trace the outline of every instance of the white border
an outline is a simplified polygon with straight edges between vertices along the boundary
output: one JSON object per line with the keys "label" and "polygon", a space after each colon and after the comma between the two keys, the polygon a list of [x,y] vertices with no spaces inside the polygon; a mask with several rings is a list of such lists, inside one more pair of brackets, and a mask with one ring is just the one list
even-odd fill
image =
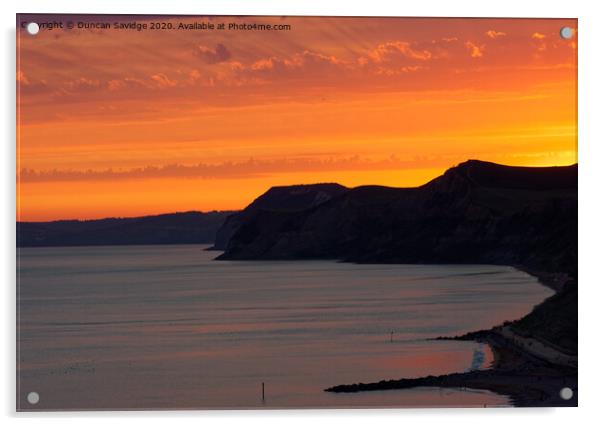
{"label": "white border", "polygon": [[[2,158],[1,260],[3,276],[2,285],[3,320],[1,350],[3,379],[0,388],[2,413],[10,423],[14,421],[63,425],[68,422],[99,424],[110,422],[117,425],[143,421],[149,425],[164,424],[168,418],[183,423],[235,424],[243,422],[250,425],[280,424],[284,422],[291,425],[321,422],[364,425],[368,422],[403,422],[407,424],[470,424],[507,425],[511,423],[541,422],[550,425],[589,424],[602,417],[597,410],[600,378],[600,355],[599,306],[602,302],[602,282],[598,277],[596,265],[601,252],[600,217],[602,176],[600,127],[602,115],[600,81],[602,77],[600,31],[602,16],[596,1],[558,0],[541,1],[511,0],[496,2],[465,0],[425,0],[415,1],[373,0],[352,3],[348,0],[295,1],[291,0],[54,0],[20,0],[16,5],[3,0],[1,4],[2,36],[1,77],[3,98],[0,104],[3,133]],[[580,339],[580,409],[502,409],[356,410],[244,411],[219,411],[15,414],[15,136],[15,17],[16,13],[136,13],[140,14],[307,15],[510,17],[579,17],[579,158],[580,162],[579,203]]]}
{"label": "white border", "polygon": [[46,12],[67,13],[124,13],[153,14],[187,14],[196,15],[209,14],[232,15],[309,15],[402,16],[487,17],[558,17],[569,18],[576,17],[579,12],[588,9],[585,2],[551,0],[543,2],[529,2],[522,0],[506,0],[502,3],[487,6],[482,2],[471,0],[459,0],[453,1],[437,0],[406,1],[372,0],[364,2],[337,0],[275,0],[225,0],[221,1],[199,0],[148,0],[143,3],[136,0],[55,0],[51,2],[38,0],[20,0],[17,11],[36,13]]}

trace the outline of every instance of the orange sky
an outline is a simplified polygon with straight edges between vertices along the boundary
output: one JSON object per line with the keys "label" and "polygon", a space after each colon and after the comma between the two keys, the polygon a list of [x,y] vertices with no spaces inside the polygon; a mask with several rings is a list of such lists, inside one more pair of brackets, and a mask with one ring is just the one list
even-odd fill
{"label": "orange sky", "polygon": [[[213,17],[210,22],[288,24],[291,31],[210,30],[134,31],[107,29],[42,30],[36,37],[18,31],[18,148],[18,221],[141,215],[174,211],[240,209],[273,185],[335,181],[348,186],[367,184],[410,186],[422,184],[455,164],[473,158],[515,165],[563,165],[576,163],[576,40],[561,40],[558,30],[564,25],[576,29],[576,20],[347,18]],[[21,16],[22,22],[74,21],[130,22],[129,17]],[[164,22],[209,22],[209,17],[158,19]],[[138,17],[138,22],[157,21]]]}

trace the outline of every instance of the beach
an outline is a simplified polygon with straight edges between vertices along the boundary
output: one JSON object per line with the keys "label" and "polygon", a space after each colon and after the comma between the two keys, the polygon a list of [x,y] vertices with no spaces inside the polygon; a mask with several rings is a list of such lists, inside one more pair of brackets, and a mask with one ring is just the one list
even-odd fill
{"label": "beach", "polygon": [[[549,343],[536,338],[523,336],[512,329],[513,321],[487,330],[472,332],[460,336],[438,337],[437,340],[466,340],[487,343],[495,356],[490,369],[442,375],[392,380],[384,380],[377,382],[334,386],[324,390],[328,392],[356,392],[399,389],[409,389],[419,387],[462,388],[481,389],[508,396],[516,407],[538,407],[578,406],[577,355],[567,353]],[[562,274],[537,273],[530,271],[532,275],[536,276],[541,284],[558,292],[564,291],[566,285],[578,285]],[[573,393],[570,399],[561,398],[560,390],[570,388]]]}

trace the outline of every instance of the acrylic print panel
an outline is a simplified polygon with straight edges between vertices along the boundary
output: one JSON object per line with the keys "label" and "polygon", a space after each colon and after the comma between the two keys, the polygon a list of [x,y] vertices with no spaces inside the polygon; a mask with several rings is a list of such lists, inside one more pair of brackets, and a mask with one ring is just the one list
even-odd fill
{"label": "acrylic print panel", "polygon": [[17,410],[209,409],[216,408],[577,406],[577,189],[576,98],[577,21],[573,19],[494,19],[69,15],[17,15],[17,183],[18,229]]}

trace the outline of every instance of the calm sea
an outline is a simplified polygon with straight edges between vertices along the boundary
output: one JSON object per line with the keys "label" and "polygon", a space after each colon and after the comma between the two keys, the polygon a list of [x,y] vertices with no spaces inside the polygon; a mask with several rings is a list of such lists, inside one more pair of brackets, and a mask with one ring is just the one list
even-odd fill
{"label": "calm sea", "polygon": [[[18,250],[18,401],[21,409],[83,409],[351,407],[385,406],[508,406],[508,398],[485,391],[429,388],[349,394],[329,394],[322,390],[333,385],[489,368],[493,356],[488,346],[472,342],[430,341],[424,339],[444,335],[455,335],[492,326],[524,315],[552,293],[529,275],[509,267],[474,265],[359,265],[326,261],[258,261],[246,262],[212,261],[218,253],[205,251],[203,245],[31,248]],[[41,398],[35,406],[27,403],[28,392],[37,392]]]}

